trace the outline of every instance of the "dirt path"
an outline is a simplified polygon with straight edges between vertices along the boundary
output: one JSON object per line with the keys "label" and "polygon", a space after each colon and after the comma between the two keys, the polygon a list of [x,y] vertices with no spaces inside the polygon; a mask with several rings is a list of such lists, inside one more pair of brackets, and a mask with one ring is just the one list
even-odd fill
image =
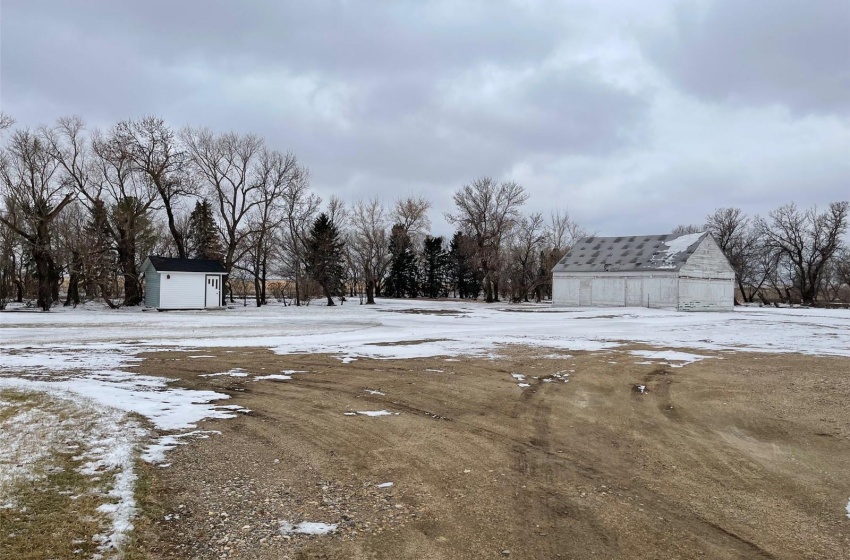
{"label": "dirt path", "polygon": [[[358,360],[345,365],[333,356],[277,356],[263,349],[204,349],[216,358],[187,359],[187,352],[148,353],[138,371],[178,378],[183,386],[224,391],[253,412],[233,420],[209,422],[200,428],[222,432],[190,443],[170,453],[171,467],[150,469],[147,516],[138,523],[140,542],[151,558],[363,559],[594,558],[850,558],[850,521],[843,512],[850,495],[850,365],[847,360],[783,355],[725,354],[680,368],[643,364],[623,350],[551,358],[550,350],[515,347],[497,359]],[[281,535],[280,521],[338,523],[337,532],[325,536]],[[257,376],[299,369],[291,381],[255,381],[250,377],[199,377],[201,373],[224,372],[238,366]],[[377,409],[400,413],[377,417],[343,414]]]}

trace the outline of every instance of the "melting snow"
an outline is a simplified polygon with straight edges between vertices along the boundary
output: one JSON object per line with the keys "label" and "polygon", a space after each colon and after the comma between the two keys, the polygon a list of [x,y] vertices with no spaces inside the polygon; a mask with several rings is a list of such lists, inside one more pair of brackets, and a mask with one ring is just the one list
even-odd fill
{"label": "melting snow", "polygon": [[246,377],[249,375],[247,371],[241,368],[235,368],[226,372],[207,374],[200,374],[199,377],[215,377],[219,376],[240,377]]}
{"label": "melting snow", "polygon": [[289,521],[280,521],[280,532],[284,535],[296,534],[315,535],[324,535],[332,533],[336,531],[338,525],[314,522],[301,522],[293,526]]}
{"label": "melting snow", "polygon": [[[399,415],[399,412],[392,412],[385,410],[378,410],[376,411],[356,411],[355,414],[367,416],[371,417],[375,417],[393,415]],[[347,415],[350,413],[346,413]]]}
{"label": "melting snow", "polygon": [[[708,356],[676,351],[633,350],[630,353],[636,356],[650,359],[665,360],[669,362],[684,362],[680,364],[667,364],[673,367],[681,367],[687,364],[699,361],[705,359],[713,358],[712,356]],[[653,362],[636,362],[639,364],[650,364]]]}
{"label": "melting snow", "polygon": [[289,375],[275,374],[269,374],[271,375],[260,376],[256,376],[252,379],[255,381],[264,380],[291,380],[293,376]]}
{"label": "melting snow", "polygon": [[698,241],[706,233],[702,232],[687,234],[665,242],[668,247],[667,252],[670,256],[686,251],[689,247]]}

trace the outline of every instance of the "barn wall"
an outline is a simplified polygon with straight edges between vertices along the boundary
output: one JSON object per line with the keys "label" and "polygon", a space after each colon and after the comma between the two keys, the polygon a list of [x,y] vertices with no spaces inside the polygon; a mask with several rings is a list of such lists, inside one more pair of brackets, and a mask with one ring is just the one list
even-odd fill
{"label": "barn wall", "polygon": [[675,273],[644,275],[639,276],[627,273],[611,273],[595,275],[591,273],[576,273],[571,275],[567,273],[556,273],[553,277],[553,304],[557,306],[597,306],[604,307],[619,306],[677,307],[679,301],[677,289],[678,281]]}
{"label": "barn wall", "polygon": [[734,304],[734,281],[729,279],[703,279],[679,278],[679,310],[686,311],[732,311]]}
{"label": "barn wall", "polygon": [[161,277],[160,304],[158,307],[164,309],[203,309],[205,305],[206,286],[204,273],[196,273],[162,272]]}
{"label": "barn wall", "polygon": [[144,270],[145,278],[145,306],[150,307],[159,307],[160,303],[160,289],[161,287],[159,274],[151,264],[148,264],[148,267]]}
{"label": "barn wall", "polygon": [[642,305],[646,307],[656,308],[665,307],[677,307],[679,302],[678,293],[678,282],[676,276],[668,276],[664,277],[659,277],[645,278],[643,284],[643,300]]}
{"label": "barn wall", "polygon": [[577,278],[571,278],[560,276],[556,273],[553,278],[553,305],[579,306],[579,294],[580,280]]}

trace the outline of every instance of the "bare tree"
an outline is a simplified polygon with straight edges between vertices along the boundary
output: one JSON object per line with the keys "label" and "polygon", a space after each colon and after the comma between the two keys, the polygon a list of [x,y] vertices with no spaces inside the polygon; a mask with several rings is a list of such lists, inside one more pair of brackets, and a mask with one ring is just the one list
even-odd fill
{"label": "bare tree", "polygon": [[253,135],[241,135],[230,133],[217,136],[207,129],[186,129],[183,135],[193,166],[206,185],[209,196],[215,200],[220,221],[219,228],[225,245],[224,266],[229,272],[248,249],[246,242],[250,233],[246,219],[251,211],[261,200],[261,181],[256,175],[255,163],[263,147],[263,140]]}
{"label": "bare tree", "polygon": [[5,113],[0,112],[0,132],[10,128],[14,125],[15,121],[11,116]]}
{"label": "bare tree", "polygon": [[395,202],[391,215],[391,220],[393,224],[400,224],[405,233],[409,235],[415,244],[419,244],[430,231],[431,223],[427,213],[431,206],[431,202],[421,196],[417,197],[411,197],[399,199]]}
{"label": "bare tree", "polygon": [[74,199],[75,193],[72,185],[61,172],[60,162],[54,156],[40,137],[27,130],[18,130],[13,133],[7,145],[0,154],[0,189],[6,206],[0,216],[0,222],[20,236],[26,243],[34,264],[38,285],[37,305],[44,311],[48,311],[54,301],[58,300],[60,273],[55,261],[51,244],[53,222],[66,206]]}
{"label": "bare tree", "polygon": [[484,286],[487,302],[498,301],[498,274],[502,252],[503,239],[515,225],[519,217],[519,209],[529,198],[522,186],[514,182],[506,182],[498,183],[490,177],[481,177],[457,191],[453,198],[458,211],[454,214],[446,214],[446,220],[474,237],[479,251],[479,262],[484,275]]}
{"label": "bare tree", "polygon": [[106,215],[101,227],[111,240],[122,275],[124,290],[124,305],[133,306],[141,303],[142,297],[140,266],[147,247],[155,242],[155,232],[151,211],[160,199],[155,185],[141,172],[132,156],[132,139],[125,134],[124,125],[118,124],[106,136],[97,132],[92,136],[93,170],[89,187],[82,190],[92,212],[96,212],[95,207],[102,201],[105,205]]}
{"label": "bare tree", "polygon": [[534,213],[519,220],[510,237],[508,257],[507,275],[511,300],[516,302],[521,301],[528,301],[529,293],[536,292],[538,286],[549,274],[541,274],[541,258],[546,237],[544,220],[541,213]]}
{"label": "bare tree", "polygon": [[706,229],[715,239],[729,261],[735,272],[739,290],[744,300],[750,302],[766,279],[766,275],[763,267],[759,267],[756,252],[763,250],[760,246],[760,241],[757,229],[751,227],[749,218],[738,208],[717,208],[706,217]]}
{"label": "bare tree", "polygon": [[136,168],[153,186],[158,194],[167,217],[168,226],[179,257],[186,258],[185,231],[181,229],[178,208],[183,197],[196,195],[196,187],[189,173],[188,155],[178,141],[173,131],[167,126],[162,118],[149,116],[137,121],[124,121],[115,126],[116,134],[120,136],[130,158]]}
{"label": "bare tree", "polygon": [[799,291],[802,303],[812,304],[817,301],[818,292],[821,287],[822,275],[828,262],[842,247],[842,236],[847,229],[850,204],[846,201],[831,203],[826,211],[819,213],[815,207],[802,212],[792,203],[770,212],[770,222],[759,217],[756,222],[758,229],[764,237],[766,245],[780,253],[788,262],[793,281]]}
{"label": "bare tree", "polygon": [[326,214],[332,223],[342,231],[347,228],[350,216],[349,212],[343,200],[335,195],[331,195],[328,201]]}
{"label": "bare tree", "polygon": [[698,224],[691,224],[689,225],[679,225],[674,228],[672,232],[673,235],[683,235],[697,233],[701,233],[706,231],[706,226]]}
{"label": "bare tree", "polygon": [[385,275],[390,262],[388,230],[389,225],[384,207],[376,197],[368,201],[359,201],[354,205],[351,215],[351,249],[356,267],[360,272],[365,283],[367,304],[374,304],[376,286],[381,282]]}
{"label": "bare tree", "polygon": [[283,195],[286,190],[299,181],[302,171],[299,167],[295,156],[290,153],[285,154],[275,151],[264,149],[260,153],[255,174],[259,188],[257,192],[258,200],[250,220],[251,241],[249,253],[255,291],[255,299],[258,307],[266,303],[266,281],[269,261],[274,250],[274,232],[286,219],[283,209]]}
{"label": "bare tree", "polygon": [[297,179],[288,185],[284,191],[281,200],[283,209],[285,229],[282,233],[282,243],[284,251],[284,263],[286,267],[286,274],[291,275],[294,281],[294,301],[296,306],[300,306],[305,285],[303,280],[306,254],[306,242],[310,227],[315,218],[321,203],[321,198],[314,194],[309,192],[309,173],[304,169]]}

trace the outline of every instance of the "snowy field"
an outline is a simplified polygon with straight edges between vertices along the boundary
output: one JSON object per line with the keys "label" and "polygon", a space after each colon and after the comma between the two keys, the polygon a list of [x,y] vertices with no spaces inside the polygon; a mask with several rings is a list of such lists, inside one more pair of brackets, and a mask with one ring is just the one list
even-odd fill
{"label": "snowy field", "polygon": [[[147,461],[167,467],[167,450],[193,437],[209,437],[209,433],[197,430],[197,422],[207,418],[228,418],[240,413],[240,407],[226,404],[228,396],[210,391],[192,391],[171,386],[168,380],[131,372],[138,353],[163,349],[191,350],[190,358],[203,360],[205,348],[266,347],[280,354],[327,353],[340,358],[340,367],[360,358],[395,359],[467,355],[495,356],[505,344],[538,346],[546,352],[595,351],[637,342],[658,349],[633,351],[638,364],[662,360],[675,366],[703,358],[698,351],[788,352],[824,356],[850,356],[850,310],[747,308],[730,313],[686,313],[638,308],[570,309],[531,304],[519,305],[407,300],[380,300],[377,306],[361,306],[354,302],[329,308],[318,302],[306,307],[238,307],[222,311],[157,313],[134,309],[108,310],[98,305],[42,313],[26,311],[0,313],[0,389],[48,394],[50,405],[44,410],[14,409],[16,403],[0,400],[0,428],[5,433],[17,430],[18,436],[0,441],[0,507],[14,508],[13,482],[35,477],[47,459],[46,447],[77,442],[85,459],[79,472],[109,472],[111,483],[103,488],[104,533],[98,536],[103,554],[117,549],[132,525],[134,468],[130,448]],[[67,433],[70,424],[57,425],[56,403],[65,402],[70,410],[79,410],[88,434],[81,442]],[[39,446],[24,447],[21,443],[38,437],[22,427],[39,424],[56,426]],[[149,429],[136,422],[133,412],[146,420]],[[291,372],[283,372],[268,379],[288,379]],[[210,375],[241,375],[240,369]]]}

